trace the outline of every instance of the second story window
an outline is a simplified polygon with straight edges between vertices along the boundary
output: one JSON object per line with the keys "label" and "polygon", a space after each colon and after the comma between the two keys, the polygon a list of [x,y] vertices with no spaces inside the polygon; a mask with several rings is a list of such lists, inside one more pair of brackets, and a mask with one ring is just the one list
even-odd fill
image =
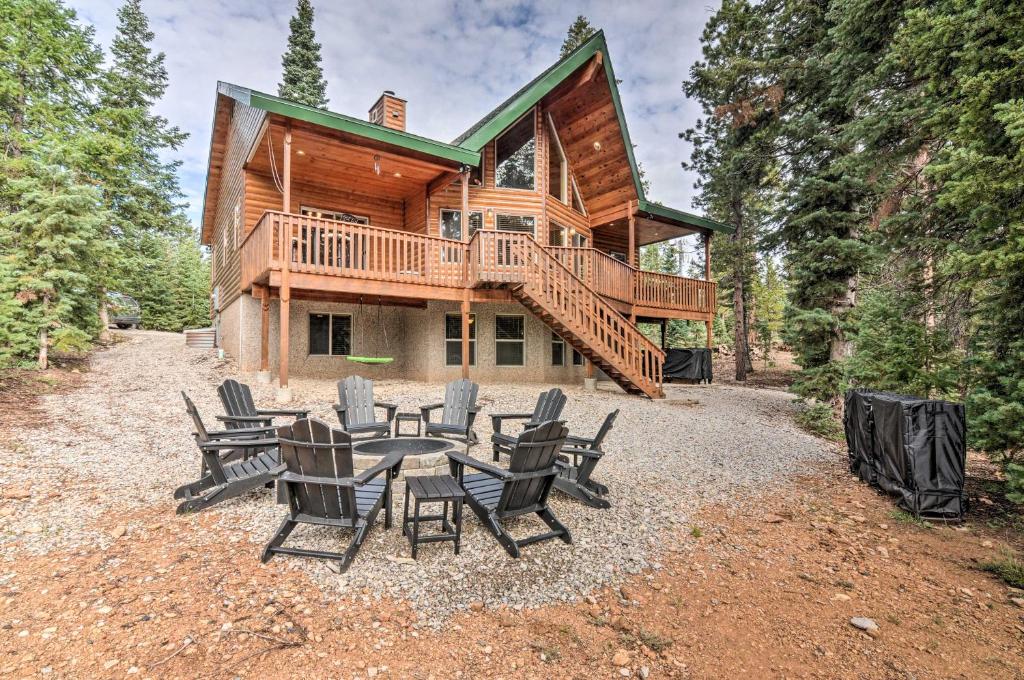
{"label": "second story window", "polygon": [[533,190],[535,186],[535,135],[533,110],[531,110],[495,140],[495,186],[501,188]]}
{"label": "second story window", "polygon": [[[456,240],[463,240],[462,235],[463,235],[461,215],[461,210],[442,209],[440,212],[440,234],[442,238]],[[478,230],[482,229],[483,221],[483,216],[482,212],[478,212],[470,211],[469,232],[467,240],[473,236]]]}

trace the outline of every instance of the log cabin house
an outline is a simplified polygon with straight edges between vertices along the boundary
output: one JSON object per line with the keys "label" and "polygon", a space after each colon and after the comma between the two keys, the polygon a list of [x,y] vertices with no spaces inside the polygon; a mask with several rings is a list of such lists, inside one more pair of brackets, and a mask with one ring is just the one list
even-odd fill
{"label": "log cabin house", "polygon": [[[374,104],[365,120],[317,109],[227,83],[218,83],[202,221],[202,242],[212,249],[212,312],[220,346],[247,372],[256,370],[265,381],[276,371],[281,401],[289,400],[289,375],[342,377],[349,374],[442,381],[465,375],[482,382],[531,381],[568,384],[600,371],[629,392],[661,397],[663,349],[640,332],[636,323],[683,319],[705,321],[709,347],[716,292],[710,277],[710,239],[714,231],[731,231],[724,225],[648,201],[642,188],[604,36],[599,32],[520,90],[450,144],[406,132],[406,102],[388,90]],[[695,232],[707,240],[704,280],[641,271],[637,266],[639,247]],[[390,363],[358,363],[357,358],[391,359]]]}

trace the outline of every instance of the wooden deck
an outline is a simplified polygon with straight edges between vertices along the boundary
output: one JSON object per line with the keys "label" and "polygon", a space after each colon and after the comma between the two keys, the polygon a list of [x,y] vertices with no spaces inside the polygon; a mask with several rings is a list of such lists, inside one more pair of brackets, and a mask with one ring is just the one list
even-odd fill
{"label": "wooden deck", "polygon": [[480,300],[501,289],[527,307],[626,390],[660,397],[664,353],[636,328],[629,316],[710,319],[715,302],[714,282],[641,271],[592,248],[543,247],[529,234],[488,230],[478,231],[469,242],[455,241],[427,235],[273,211],[265,212],[241,245],[241,289],[250,291],[254,286],[298,289],[425,299]]}

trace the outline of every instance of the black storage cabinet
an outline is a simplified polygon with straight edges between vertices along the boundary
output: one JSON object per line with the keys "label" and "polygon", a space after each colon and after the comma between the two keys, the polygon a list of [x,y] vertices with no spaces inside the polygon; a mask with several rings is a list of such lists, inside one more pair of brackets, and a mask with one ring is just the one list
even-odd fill
{"label": "black storage cabinet", "polygon": [[846,393],[845,427],[851,472],[895,497],[900,508],[917,516],[938,519],[962,519],[966,509],[966,500],[963,493],[966,457],[966,435],[965,412],[962,404],[869,390],[851,390]]}
{"label": "black storage cabinet", "polygon": [[704,382],[711,383],[712,379],[711,348],[678,348],[666,350],[666,356],[663,366],[663,378],[668,379],[685,380],[699,383]]}

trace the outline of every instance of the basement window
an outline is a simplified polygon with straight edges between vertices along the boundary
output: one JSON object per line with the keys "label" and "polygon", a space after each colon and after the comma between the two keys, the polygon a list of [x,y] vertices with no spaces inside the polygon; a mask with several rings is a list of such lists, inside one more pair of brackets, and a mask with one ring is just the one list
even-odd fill
{"label": "basement window", "polygon": [[565,366],[565,341],[553,331],[551,333],[551,366]]}
{"label": "basement window", "polygon": [[[445,318],[445,365],[450,366],[461,366],[462,348],[462,319],[460,313],[446,313]],[[469,314],[469,365],[476,366],[476,314]]]}
{"label": "basement window", "polygon": [[495,140],[495,186],[500,188],[535,190],[535,141],[534,114],[532,109]]}
{"label": "basement window", "polygon": [[525,362],[525,317],[521,315],[495,315],[495,340],[496,344],[495,359],[495,366],[523,366]]}
{"label": "basement window", "polygon": [[351,354],[351,315],[343,314],[309,314],[309,355],[347,356]]}
{"label": "basement window", "polygon": [[572,351],[572,362],[573,366],[581,366],[585,365],[585,361],[584,357],[581,353],[574,349]]}

